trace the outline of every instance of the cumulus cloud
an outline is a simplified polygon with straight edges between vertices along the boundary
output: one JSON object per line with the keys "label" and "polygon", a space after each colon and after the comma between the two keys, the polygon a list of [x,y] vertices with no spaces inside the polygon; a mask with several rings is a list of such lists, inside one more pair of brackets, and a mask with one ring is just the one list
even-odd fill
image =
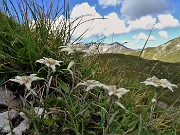
{"label": "cumulus cloud", "polygon": [[[83,21],[82,22],[90,19],[95,18],[95,19],[96,20],[88,21],[80,25],[75,31],[74,36],[78,37],[79,36],[88,29],[84,36],[85,38],[93,36],[108,36],[114,34],[112,33],[116,34],[114,35],[126,32],[126,29],[124,21],[120,19],[116,13],[111,13],[105,16],[101,16],[100,14],[96,12],[95,7],[90,6],[87,2],[79,5],[76,5],[73,9],[71,14],[71,18],[76,18],[82,15],[90,14],[92,16],[84,16],[81,21]],[[76,26],[78,22],[78,21],[73,25]],[[96,19],[97,18],[102,18],[100,19]],[[106,19],[101,19],[104,18]]]}
{"label": "cumulus cloud", "polygon": [[168,38],[169,37],[167,32],[165,31],[159,31],[159,35],[164,38]]}
{"label": "cumulus cloud", "polygon": [[[142,32],[140,33],[137,35],[137,34],[131,37],[134,39],[137,40],[147,40],[148,36]],[[153,36],[151,36],[150,35],[149,40],[155,40],[157,39]]]}
{"label": "cumulus cloud", "polygon": [[80,16],[89,14],[95,16],[100,17],[99,13],[97,13],[94,6],[90,6],[87,2],[84,3],[75,5],[75,7],[73,7],[71,14],[71,18],[75,19],[76,18]]}
{"label": "cumulus cloud", "polygon": [[62,15],[58,17],[51,22],[52,26],[52,29],[55,30],[56,30],[64,24],[64,19],[65,19],[63,15]]}
{"label": "cumulus cloud", "polygon": [[115,6],[121,3],[121,0],[99,0],[99,5],[103,6],[104,7],[111,6]]}
{"label": "cumulus cloud", "polygon": [[132,19],[140,18],[140,17],[148,15],[158,14],[166,12],[169,7],[170,3],[169,4],[168,0],[123,0],[122,5],[120,11],[122,15]]}
{"label": "cumulus cloud", "polygon": [[102,22],[103,28],[103,32],[104,30],[105,35],[111,35],[112,33],[116,34],[114,35],[127,32],[127,29],[126,29],[124,21],[120,19],[116,13],[111,13],[106,16],[104,17],[108,19],[103,21],[105,22]]}
{"label": "cumulus cloud", "polygon": [[154,18],[148,15],[148,16],[141,17],[140,19],[132,20],[134,21],[129,21],[127,22],[129,25],[127,29],[129,30],[127,31],[130,31],[138,29],[151,29],[156,21],[156,18]]}
{"label": "cumulus cloud", "polygon": [[[91,6],[86,1],[85,3],[79,4],[75,6],[74,8],[72,9],[72,12],[71,12],[71,18],[72,20],[75,20],[76,18],[79,18],[80,16],[85,16],[79,19],[73,23],[73,27],[74,27],[78,25],[78,23],[83,23],[83,24],[81,24],[80,26],[77,27],[74,33],[73,36],[78,37],[84,32],[87,30],[88,30],[88,33],[85,34],[85,37],[89,37],[92,36],[94,33],[92,32],[92,29],[94,29],[94,22],[99,21],[99,20],[95,20],[94,21],[92,20],[92,21],[87,21],[87,20],[89,20],[94,18],[102,18],[102,16],[100,16],[100,14],[96,12],[95,7],[94,6]],[[98,29],[95,30],[98,30],[99,29],[99,26]],[[86,20],[87,22],[85,22]],[[83,23],[84,21],[85,23]],[[96,27],[98,26],[96,25]],[[82,12],[82,11],[84,11]]]}
{"label": "cumulus cloud", "polygon": [[155,28],[159,29],[163,29],[169,27],[176,27],[180,26],[180,22],[176,19],[170,14],[165,14],[163,15],[159,15],[158,17],[158,21],[159,21],[155,26]]}
{"label": "cumulus cloud", "polygon": [[130,20],[126,23],[129,24],[127,28],[129,32],[130,31],[140,29],[151,29],[153,27],[154,23],[155,25],[154,29],[162,29],[172,27],[176,27],[180,26],[180,24],[179,20],[175,18],[170,14],[161,14],[156,17],[153,17],[149,15],[148,16],[144,16],[138,19],[132,20]]}
{"label": "cumulus cloud", "polygon": [[[117,13],[113,12],[103,16],[99,14],[94,6],[90,6],[86,1],[85,3],[79,4],[72,9],[71,16],[72,21],[80,16],[84,15],[85,16],[80,19],[79,19],[75,22],[74,22],[72,27],[75,27],[81,20],[81,22],[86,21],[86,22],[77,27],[73,35],[76,39],[78,37],[87,30],[89,30],[85,33],[84,38],[95,37],[97,38],[105,36],[111,36],[112,34],[116,35],[129,32],[136,30],[148,30],[152,28],[156,21],[157,23],[154,28],[155,29],[161,29],[171,27],[176,27],[180,26],[180,22],[170,14],[162,14],[156,17],[153,17],[150,15],[140,17],[133,20],[123,19],[118,16]],[[91,20],[90,22],[86,20]],[[95,18],[92,20],[91,19]],[[142,33],[141,36],[143,35]]]}

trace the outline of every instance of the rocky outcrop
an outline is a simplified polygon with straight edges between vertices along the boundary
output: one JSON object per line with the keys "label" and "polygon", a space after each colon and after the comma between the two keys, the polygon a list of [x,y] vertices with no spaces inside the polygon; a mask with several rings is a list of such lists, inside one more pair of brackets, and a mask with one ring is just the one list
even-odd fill
{"label": "rocky outcrop", "polygon": [[8,106],[10,108],[14,107],[20,104],[21,103],[19,98],[15,98],[17,97],[13,94],[14,93],[2,86],[0,86],[0,112],[4,110],[2,109]]}

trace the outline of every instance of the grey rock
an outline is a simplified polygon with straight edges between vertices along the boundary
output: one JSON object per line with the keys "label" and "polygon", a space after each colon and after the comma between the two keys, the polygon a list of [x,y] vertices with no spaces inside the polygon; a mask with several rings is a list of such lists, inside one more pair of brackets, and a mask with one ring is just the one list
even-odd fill
{"label": "grey rock", "polygon": [[158,101],[157,105],[163,109],[166,109],[168,106],[166,103],[159,101]]}
{"label": "grey rock", "polygon": [[[30,125],[28,120],[26,119],[24,119],[19,125],[12,130],[14,134],[15,135],[22,135],[25,130],[28,129],[29,129],[29,125]],[[11,133],[10,133],[6,135],[11,135]]]}
{"label": "grey rock", "polygon": [[18,116],[19,114],[19,112],[15,110],[11,110],[9,111],[5,111],[7,112],[0,113],[0,126],[1,132],[8,133],[10,132],[9,119],[11,120]]}
{"label": "grey rock", "polygon": [[13,95],[13,92],[9,91],[11,90],[6,89],[2,86],[0,86],[0,107],[1,105],[5,106],[9,106],[10,107],[15,106],[19,104],[20,104],[20,99],[17,99],[15,95]]}

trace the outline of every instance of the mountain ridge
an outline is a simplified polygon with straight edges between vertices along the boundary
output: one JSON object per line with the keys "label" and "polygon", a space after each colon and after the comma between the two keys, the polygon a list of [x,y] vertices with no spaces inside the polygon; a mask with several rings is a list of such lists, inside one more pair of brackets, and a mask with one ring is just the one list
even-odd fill
{"label": "mountain ridge", "polygon": [[[141,57],[145,59],[154,60],[158,60],[160,61],[173,63],[180,62],[180,37],[177,37],[177,38],[169,40],[169,41],[156,47],[148,47],[144,49],[142,54]],[[97,50],[94,52],[99,53],[117,53],[124,54],[128,55],[139,56],[142,50],[136,50],[129,48],[118,42],[114,42],[109,44],[105,43],[96,43],[92,42],[87,44],[90,50]]]}
{"label": "mountain ridge", "polygon": [[[171,40],[167,42],[156,47],[149,47],[144,49],[142,54],[142,58],[152,60],[160,60],[160,61],[173,63],[180,62],[180,37],[178,37],[176,38]],[[130,55],[139,56],[139,55],[141,51],[142,50],[138,50],[134,51],[125,53],[126,55]]]}
{"label": "mountain ridge", "polygon": [[114,42],[109,44],[105,43],[90,43],[86,44],[90,50],[92,50],[97,53],[97,52],[102,53],[126,53],[131,51],[133,50],[129,48],[118,42]]}

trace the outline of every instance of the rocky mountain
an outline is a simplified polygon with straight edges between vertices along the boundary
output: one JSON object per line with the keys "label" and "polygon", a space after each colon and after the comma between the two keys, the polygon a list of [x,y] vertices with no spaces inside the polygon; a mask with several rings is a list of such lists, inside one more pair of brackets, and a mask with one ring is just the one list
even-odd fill
{"label": "rocky mountain", "polygon": [[[149,47],[145,49],[144,50],[141,57],[145,59],[153,60],[157,60],[161,61],[174,63],[179,62],[180,62],[180,37],[173,39],[159,46],[155,47]],[[91,50],[95,52],[93,53],[119,53],[128,55],[139,56],[141,51],[142,50],[134,50],[126,47],[122,44],[117,42],[115,42],[110,44],[102,43],[92,43],[86,44],[89,48]]]}
{"label": "rocky mountain", "polygon": [[[158,60],[166,62],[177,63],[175,62],[180,62],[180,37],[176,38],[165,43],[157,47],[150,47],[145,49],[142,54],[142,57],[146,59],[154,60]],[[138,51],[133,51],[125,53],[126,54],[130,55],[139,56],[139,55],[141,51],[142,50],[136,50]]]}
{"label": "rocky mountain", "polygon": [[115,42],[110,44],[102,43],[90,43],[86,45],[88,46],[90,50],[94,51],[96,53],[127,53],[133,50],[131,49],[126,47],[122,44],[117,42]]}

